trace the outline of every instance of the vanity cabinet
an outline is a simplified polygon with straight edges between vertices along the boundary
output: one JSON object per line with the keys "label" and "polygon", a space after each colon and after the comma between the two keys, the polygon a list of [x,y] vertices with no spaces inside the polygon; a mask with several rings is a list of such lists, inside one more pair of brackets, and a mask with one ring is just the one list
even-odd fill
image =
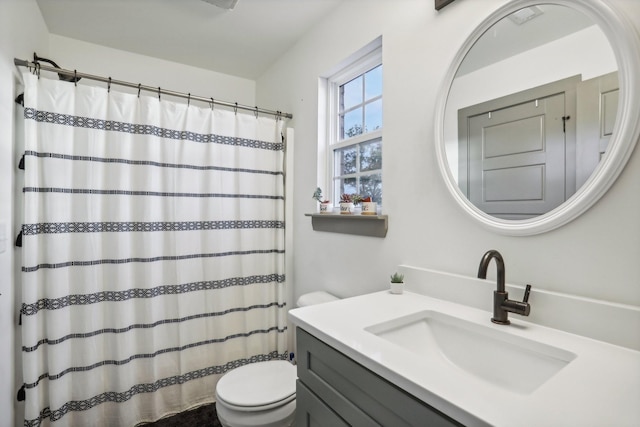
{"label": "vanity cabinet", "polygon": [[296,421],[296,427],[327,426],[435,426],[461,426],[461,424],[412,396],[313,336],[304,330],[297,328],[298,366]]}

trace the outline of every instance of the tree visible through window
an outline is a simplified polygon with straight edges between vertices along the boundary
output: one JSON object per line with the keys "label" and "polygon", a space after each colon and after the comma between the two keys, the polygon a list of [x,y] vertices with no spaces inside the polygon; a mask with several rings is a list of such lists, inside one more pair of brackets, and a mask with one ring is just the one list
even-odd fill
{"label": "tree visible through window", "polygon": [[382,125],[382,64],[344,84],[339,86],[340,98],[340,141],[357,135],[381,129]]}
{"label": "tree visible through window", "polygon": [[382,65],[378,63],[374,66],[369,68],[345,82],[334,81],[334,86],[337,92],[335,99],[337,103],[335,110],[337,114],[337,137],[332,145],[333,161],[334,198],[344,193],[357,193],[365,197],[369,196],[377,203],[382,204],[382,140],[381,136],[382,124]]}

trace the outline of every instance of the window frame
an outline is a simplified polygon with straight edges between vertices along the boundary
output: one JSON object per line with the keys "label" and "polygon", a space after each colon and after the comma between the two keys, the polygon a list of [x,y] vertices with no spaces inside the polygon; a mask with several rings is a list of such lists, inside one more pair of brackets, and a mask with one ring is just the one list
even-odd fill
{"label": "window frame", "polygon": [[[357,177],[376,174],[380,174],[382,182],[382,168],[377,172],[371,173],[370,171],[364,172],[359,171],[353,174],[341,175],[336,179],[336,151],[352,146],[357,147],[357,154],[359,162],[360,151],[359,146],[368,142],[373,142],[377,140],[383,143],[382,132],[384,125],[379,129],[351,137],[343,140],[339,141],[340,125],[340,109],[339,105],[340,99],[340,86],[345,84],[373,69],[383,64],[382,57],[382,46],[378,45],[366,54],[351,62],[327,79],[327,132],[325,153],[326,157],[326,182],[330,199],[335,207],[340,197],[336,190],[336,180],[342,178]],[[384,85],[382,93],[378,99],[384,100]]]}

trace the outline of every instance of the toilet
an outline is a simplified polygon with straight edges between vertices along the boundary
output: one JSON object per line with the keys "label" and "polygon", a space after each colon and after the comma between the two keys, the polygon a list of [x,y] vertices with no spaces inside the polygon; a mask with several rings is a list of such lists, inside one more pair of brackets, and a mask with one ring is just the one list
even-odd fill
{"label": "toilet", "polygon": [[[216,409],[218,418],[223,427],[287,427],[292,425],[295,417],[296,397],[296,367],[292,363],[282,360],[274,360],[243,365],[228,372],[218,381],[215,392],[216,398]],[[339,298],[325,292],[319,291],[302,295],[297,302],[297,306],[301,307],[333,301]]]}

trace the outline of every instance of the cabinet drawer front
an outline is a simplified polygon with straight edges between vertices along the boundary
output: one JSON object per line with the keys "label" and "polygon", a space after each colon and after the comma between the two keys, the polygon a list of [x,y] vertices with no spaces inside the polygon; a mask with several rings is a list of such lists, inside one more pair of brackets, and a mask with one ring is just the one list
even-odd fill
{"label": "cabinet drawer front", "polygon": [[[343,417],[350,425],[375,426],[379,425],[392,427],[409,426],[462,426],[459,423],[421,401],[324,343],[305,331],[297,328],[298,364],[298,378],[332,409]],[[343,397],[354,405],[359,413],[363,414],[366,418],[356,417],[352,420],[342,411],[350,411],[350,408],[344,408],[344,402],[335,396]]]}
{"label": "cabinet drawer front", "polygon": [[296,392],[296,412],[295,427],[321,427],[325,426],[340,427],[349,427],[349,424],[347,423],[334,412],[321,400],[299,381],[297,381]]}

